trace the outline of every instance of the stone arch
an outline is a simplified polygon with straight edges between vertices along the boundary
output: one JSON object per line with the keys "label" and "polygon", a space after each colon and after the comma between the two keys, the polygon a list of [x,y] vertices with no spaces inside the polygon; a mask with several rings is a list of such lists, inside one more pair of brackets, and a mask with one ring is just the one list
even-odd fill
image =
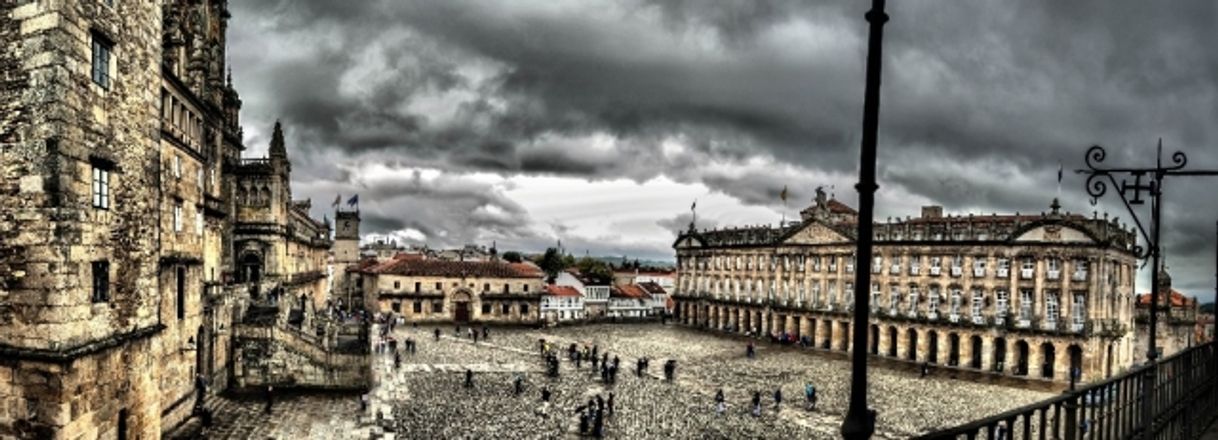
{"label": "stone arch", "polygon": [[888,331],[888,339],[889,343],[887,355],[894,358],[898,356],[898,336],[899,332],[895,326],[889,326]]}
{"label": "stone arch", "polygon": [[1077,380],[1081,382],[1083,378],[1083,368],[1084,354],[1082,348],[1076,344],[1070,344],[1067,348],[1067,353],[1069,360],[1069,366],[1071,374],[1078,374]]}
{"label": "stone arch", "polygon": [[950,366],[959,366],[961,346],[960,337],[956,332],[950,332],[948,338],[949,350],[947,364]]}
{"label": "stone arch", "polygon": [[907,358],[911,361],[916,361],[918,352],[918,330],[912,327],[906,330],[907,336]]}
{"label": "stone arch", "polygon": [[972,335],[970,338],[970,357],[969,368],[980,369],[982,368],[983,349],[983,342],[981,336],[977,335]]}
{"label": "stone arch", "polygon": [[1056,360],[1056,347],[1049,341],[1045,341],[1041,346],[1042,361],[1041,368],[1041,377],[1049,379],[1054,378],[1054,368]]}
{"label": "stone arch", "polygon": [[879,326],[875,324],[870,324],[870,331],[869,350],[872,355],[879,355],[879,339],[880,333]]}
{"label": "stone arch", "polygon": [[934,330],[930,330],[927,334],[928,342],[928,349],[926,357],[928,362],[934,364],[939,362],[938,356],[939,346],[939,337],[938,332]]}
{"label": "stone arch", "polygon": [[1007,348],[1007,344],[1005,338],[999,337],[993,341],[992,364],[994,366],[994,370],[1000,372],[1004,371]]}
{"label": "stone arch", "polygon": [[470,321],[472,308],[471,303],[474,295],[468,289],[462,288],[452,293],[450,297],[454,322],[466,322]]}
{"label": "stone arch", "polygon": [[1028,374],[1028,367],[1030,351],[1028,343],[1024,340],[1020,339],[1015,344],[1015,353],[1016,358],[1014,375],[1025,376]]}

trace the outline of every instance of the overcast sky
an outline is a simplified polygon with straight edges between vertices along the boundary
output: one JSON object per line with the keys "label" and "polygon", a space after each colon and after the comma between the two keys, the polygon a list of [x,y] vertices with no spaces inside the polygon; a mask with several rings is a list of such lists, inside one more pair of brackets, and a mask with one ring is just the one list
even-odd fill
{"label": "overcast sky", "polygon": [[[851,205],[860,141],[867,2],[578,0],[496,1],[298,0],[233,2],[228,54],[241,98],[248,156],[264,156],[273,121],[283,120],[293,167],[293,197],[313,199],[315,217],[326,215],[336,194],[360,196],[364,231],[440,247],[497,242],[500,248],[538,251],[560,239],[571,252],[671,259],[674,232],[687,226],[695,198],[699,226],[761,224],[796,217],[820,184]],[[1103,144],[1113,165],[1151,165],[1159,137],[1167,150],[1188,153],[1190,169],[1218,168],[1218,12],[1213,1],[1148,2],[1144,1],[908,1],[889,2],[891,20],[885,29],[877,217],[917,215],[919,205],[940,204],[952,213],[1043,212],[1057,193],[1057,167],[1081,168],[1086,147]],[[1178,290],[1213,298],[1218,177],[1169,180],[1164,215],[1166,254]],[[1067,172],[1060,193],[1065,209],[1090,215],[1094,209],[1130,220],[1113,192],[1092,207],[1079,177]],[[777,195],[785,185],[792,195],[786,208]]]}

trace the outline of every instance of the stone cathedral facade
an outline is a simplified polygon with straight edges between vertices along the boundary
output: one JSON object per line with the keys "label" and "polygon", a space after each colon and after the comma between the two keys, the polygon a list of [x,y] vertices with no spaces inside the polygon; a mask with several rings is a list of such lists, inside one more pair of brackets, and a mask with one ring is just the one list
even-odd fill
{"label": "stone cathedral facade", "polygon": [[[870,295],[869,351],[872,355],[940,366],[1053,381],[1067,381],[1071,370],[1078,369],[1084,381],[1107,377],[1130,366],[1134,355],[1134,279],[1136,274],[1133,232],[1110,220],[1061,212],[1055,199],[1050,212],[1039,214],[944,216],[940,207],[925,207],[920,217],[876,223],[873,267],[858,268],[853,265],[857,216],[852,209],[819,193],[815,204],[801,213],[802,220],[783,227],[745,227],[682,232],[674,244],[678,261],[676,313],[682,323],[719,330],[787,337],[820,350],[850,351],[854,290],[864,288]],[[872,286],[854,286],[854,270],[872,270]]]}
{"label": "stone cathedral facade", "polygon": [[313,300],[292,305],[307,317],[324,298],[326,256],[330,246],[328,225],[308,218],[309,203],[291,200],[288,161],[280,127],[276,125],[269,159],[242,159],[243,134],[238,117],[242,103],[225,66],[227,0],[99,0],[43,1],[0,1],[0,438],[154,438],[191,417],[198,377],[204,378],[216,391],[232,380],[234,335],[246,310],[271,293]]}

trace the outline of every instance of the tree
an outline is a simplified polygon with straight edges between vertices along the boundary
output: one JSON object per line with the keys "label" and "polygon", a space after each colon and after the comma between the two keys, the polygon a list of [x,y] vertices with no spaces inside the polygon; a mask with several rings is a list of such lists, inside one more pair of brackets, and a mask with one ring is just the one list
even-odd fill
{"label": "tree", "polygon": [[512,263],[522,263],[523,259],[522,255],[516,251],[506,251],[502,256],[505,261]]}
{"label": "tree", "polygon": [[565,262],[563,256],[559,254],[558,250],[554,248],[547,248],[544,254],[538,262],[539,266],[546,275],[548,283],[553,283],[558,273],[566,268]]}
{"label": "tree", "polygon": [[613,269],[609,264],[601,260],[595,259],[588,257],[584,257],[576,262],[575,267],[579,270],[581,274],[590,279],[596,284],[611,284],[613,280]]}

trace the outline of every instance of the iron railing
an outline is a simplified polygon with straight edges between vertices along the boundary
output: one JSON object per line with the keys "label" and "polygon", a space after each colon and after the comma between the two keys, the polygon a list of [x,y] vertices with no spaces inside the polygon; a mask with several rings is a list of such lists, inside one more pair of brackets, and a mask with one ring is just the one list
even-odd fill
{"label": "iron railing", "polygon": [[[1011,440],[1018,439],[1126,439],[1131,438],[1192,440],[1200,437],[1218,413],[1218,342],[1211,342],[1180,352],[1154,365],[1142,366],[1113,378],[1076,389],[1050,399],[948,429],[915,437],[920,440],[963,439]],[[1154,380],[1150,406],[1146,405],[1145,384],[1146,380]],[[1148,408],[1152,408],[1151,426],[1146,426],[1144,413]]]}

